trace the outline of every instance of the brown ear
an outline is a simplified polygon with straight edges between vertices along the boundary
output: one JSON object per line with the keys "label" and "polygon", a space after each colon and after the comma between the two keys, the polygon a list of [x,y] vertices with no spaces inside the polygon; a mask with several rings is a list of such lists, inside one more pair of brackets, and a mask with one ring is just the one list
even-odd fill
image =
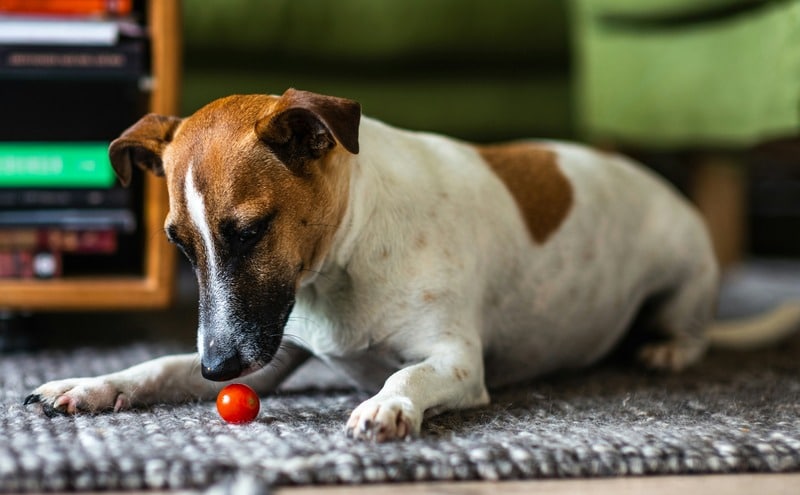
{"label": "brown ear", "polygon": [[338,143],[351,153],[355,154],[359,152],[358,134],[361,111],[360,105],[355,101],[292,89],[288,89],[279,99],[277,109],[256,122],[255,131],[261,140],[266,143],[287,166],[296,171],[300,171],[305,163],[323,156]]}
{"label": "brown ear", "polygon": [[109,149],[109,155],[111,163],[122,185],[126,186],[130,184],[133,165],[160,176],[164,175],[163,165],[161,157],[164,149],[171,140],[175,129],[182,119],[154,114],[148,114],[122,133],[118,138],[111,142]]}

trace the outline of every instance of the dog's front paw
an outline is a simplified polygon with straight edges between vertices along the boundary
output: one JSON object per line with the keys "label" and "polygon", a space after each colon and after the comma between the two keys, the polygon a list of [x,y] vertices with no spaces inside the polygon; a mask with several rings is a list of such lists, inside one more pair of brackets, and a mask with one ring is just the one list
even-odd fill
{"label": "dog's front paw", "polygon": [[114,383],[101,377],[96,378],[85,378],[71,379],[49,382],[37,388],[24,400],[24,405],[40,404],[43,412],[48,416],[75,414],[81,412],[119,411],[130,407],[129,397]]}
{"label": "dog's front paw", "polygon": [[360,404],[352,413],[346,425],[346,433],[348,437],[379,442],[406,438],[410,436],[419,434],[423,415],[417,410],[409,399],[398,397],[381,398],[374,397]]}

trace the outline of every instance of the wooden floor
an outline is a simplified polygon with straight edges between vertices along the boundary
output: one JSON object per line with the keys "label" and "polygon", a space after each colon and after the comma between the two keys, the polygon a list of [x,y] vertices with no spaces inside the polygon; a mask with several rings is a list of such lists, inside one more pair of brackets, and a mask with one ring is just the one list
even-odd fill
{"label": "wooden floor", "polygon": [[[786,474],[767,474],[629,477],[600,479],[480,482],[398,483],[394,484],[322,486],[281,487],[269,493],[276,495],[495,495],[657,495],[800,495],[800,473]],[[95,492],[104,495],[168,495],[197,494],[192,491],[155,491]],[[51,493],[48,495],[69,495],[66,493]],[[68,492],[72,495],[81,492]]]}
{"label": "wooden floor", "polygon": [[461,494],[470,495],[533,494],[556,495],[578,494],[599,495],[754,495],[800,495],[800,473],[790,474],[690,476],[636,477],[584,480],[559,480],[492,482],[433,483],[372,485],[355,487],[349,486],[281,488],[275,491],[276,495],[413,495],[450,495]]}

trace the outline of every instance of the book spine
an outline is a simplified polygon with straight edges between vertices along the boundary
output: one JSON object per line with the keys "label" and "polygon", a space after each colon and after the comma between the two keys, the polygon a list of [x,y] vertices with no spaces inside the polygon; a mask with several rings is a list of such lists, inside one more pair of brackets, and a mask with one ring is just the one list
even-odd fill
{"label": "book spine", "polygon": [[124,40],[112,46],[15,45],[0,45],[0,75],[19,77],[51,77],[55,76],[137,78],[146,74],[146,52],[143,40]]}
{"label": "book spine", "polygon": [[0,0],[0,12],[26,14],[85,15],[109,15],[122,16],[131,14],[134,0]]}
{"label": "book spine", "polygon": [[62,260],[61,253],[57,252],[37,252],[24,250],[10,251],[4,251],[0,250],[0,278],[20,278],[25,279],[36,278],[40,278],[44,279],[58,277],[62,275]]}
{"label": "book spine", "polygon": [[0,231],[0,251],[9,252],[31,251],[36,252],[44,251],[83,255],[88,254],[112,254],[118,251],[118,239],[117,232],[113,230],[81,231],[54,229],[11,229]]}
{"label": "book spine", "polygon": [[134,213],[128,209],[58,209],[54,210],[44,209],[42,210],[0,210],[0,229],[53,229],[98,231],[107,230],[113,230],[132,234],[136,229],[137,223]]}
{"label": "book spine", "polygon": [[86,188],[110,187],[114,184],[115,176],[108,157],[106,142],[74,143],[0,142],[0,186],[7,187],[34,188],[38,187],[43,188],[55,187],[63,189],[69,187]]}
{"label": "book spine", "polygon": [[120,188],[102,189],[52,189],[0,188],[0,209],[60,209],[83,208],[98,208],[113,209],[130,207],[132,203],[130,190]]}

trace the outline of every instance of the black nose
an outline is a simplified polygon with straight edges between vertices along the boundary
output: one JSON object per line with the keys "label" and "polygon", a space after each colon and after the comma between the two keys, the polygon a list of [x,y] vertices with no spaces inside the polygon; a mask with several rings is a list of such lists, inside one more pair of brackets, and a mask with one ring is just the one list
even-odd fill
{"label": "black nose", "polygon": [[222,355],[205,355],[201,364],[203,378],[215,381],[227,381],[239,377],[242,372],[242,365],[238,353],[234,352],[232,354]]}

